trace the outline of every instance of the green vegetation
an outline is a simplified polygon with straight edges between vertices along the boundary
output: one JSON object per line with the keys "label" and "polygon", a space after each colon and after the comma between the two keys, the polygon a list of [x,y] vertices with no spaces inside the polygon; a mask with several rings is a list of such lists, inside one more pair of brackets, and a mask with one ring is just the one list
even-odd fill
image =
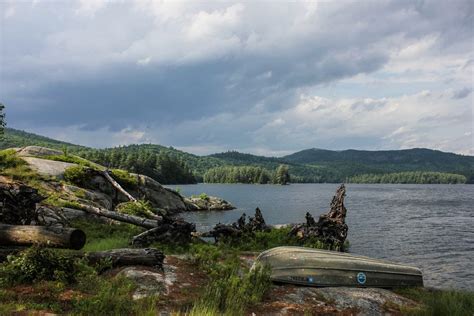
{"label": "green vegetation", "polygon": [[242,263],[236,253],[227,253],[212,245],[200,245],[192,248],[193,259],[202,270],[206,271],[210,278],[210,282],[205,287],[203,295],[196,303],[191,311],[190,315],[244,315],[246,307],[250,306],[259,302],[270,287],[270,271],[269,267],[259,266],[252,270],[242,267]]}
{"label": "green vegetation", "polygon": [[87,172],[88,168],[81,165],[77,165],[79,166],[73,166],[66,169],[64,173],[64,180],[72,184],[82,187],[88,187],[88,183],[90,179],[90,178]]}
{"label": "green vegetation", "polygon": [[290,181],[289,169],[287,165],[281,165],[276,169],[275,173],[273,183],[278,184],[284,185],[288,184],[291,180]]}
{"label": "green vegetation", "polygon": [[111,176],[122,186],[127,189],[135,189],[138,185],[138,179],[137,177],[132,175],[128,172],[124,170],[116,169],[112,169],[111,172]]}
{"label": "green vegetation", "polygon": [[4,111],[5,107],[4,105],[0,103],[0,137],[3,136],[4,132],[4,129],[6,125],[5,119],[5,115]]}
{"label": "green vegetation", "polygon": [[474,310],[474,293],[472,292],[452,290],[432,290],[424,288],[408,288],[396,290],[396,292],[413,300],[422,304],[420,307],[414,308],[400,308],[401,312],[406,315],[429,316],[442,316],[446,315],[455,316],[466,316],[471,315]]}
{"label": "green vegetation", "polygon": [[209,183],[245,183],[252,184],[250,183],[266,184],[271,182],[272,176],[267,170],[261,167],[245,166],[226,166],[222,167],[218,167],[210,169],[205,173],[203,178],[204,182]]}
{"label": "green vegetation", "polygon": [[35,171],[31,170],[26,162],[20,158],[16,156],[15,150],[2,150],[0,153],[0,173],[1,175],[9,177],[14,180],[24,181],[30,184],[37,180],[41,178]]}
{"label": "green vegetation", "polygon": [[[318,149],[308,149],[280,158],[257,156],[233,151],[206,156],[197,156],[173,148],[150,144],[134,145],[104,149],[93,149],[57,141],[32,134],[7,128],[4,137],[0,141],[0,149],[33,145],[43,146],[63,150],[66,157],[73,154],[110,168],[117,168],[147,175],[164,184],[177,184],[194,183],[206,177],[205,182],[237,183],[267,183],[274,182],[274,171],[281,165],[286,165],[292,182],[315,183],[339,183],[360,175],[380,175],[404,172],[433,172],[450,173],[465,176],[467,183],[474,183],[474,157],[426,149],[418,149],[383,151],[364,151],[356,150],[334,151]],[[255,168],[260,169],[245,172],[236,182],[236,172],[232,167]],[[222,166],[226,169],[217,169]]]}
{"label": "green vegetation", "polygon": [[379,174],[365,174],[352,177],[348,179],[348,183],[402,183],[425,184],[453,184],[466,183],[467,180],[465,176],[457,174],[446,173],[436,172],[399,172],[401,173]]}
{"label": "green vegetation", "polygon": [[20,284],[31,283],[41,281],[60,281],[66,283],[71,283],[75,281],[75,277],[79,270],[79,265],[72,257],[61,254],[57,251],[48,248],[32,247],[20,253],[18,256],[10,256],[6,262],[0,265],[0,286],[10,286]]}
{"label": "green vegetation", "polygon": [[151,218],[155,217],[154,209],[149,201],[131,201],[129,202],[125,202],[120,204],[116,207],[116,211],[120,213],[131,215],[133,215],[151,219]]}
{"label": "green vegetation", "polygon": [[65,149],[65,154],[61,155],[55,155],[43,157],[41,158],[45,159],[65,162],[77,164],[81,166],[88,167],[94,169],[104,169],[98,165],[91,162],[86,159],[73,155],[67,154],[67,149]]}
{"label": "green vegetation", "polygon": [[[15,256],[10,256],[7,262],[0,264],[0,314],[10,314],[25,311],[29,313],[33,310],[50,310],[56,313],[78,315],[157,315],[156,298],[150,298],[134,301],[131,296],[136,287],[134,283],[121,276],[113,277],[100,276],[95,268],[86,265],[84,261],[73,257],[65,251],[33,247]],[[13,285],[21,284],[31,289],[26,291]],[[102,269],[101,264],[97,268]]]}
{"label": "green vegetation", "polygon": [[100,222],[88,220],[77,220],[72,223],[72,226],[81,229],[86,233],[87,239],[86,244],[83,249],[85,251],[100,251],[118,248],[124,248],[128,247],[132,237],[144,231],[144,229],[128,224],[105,224]]}

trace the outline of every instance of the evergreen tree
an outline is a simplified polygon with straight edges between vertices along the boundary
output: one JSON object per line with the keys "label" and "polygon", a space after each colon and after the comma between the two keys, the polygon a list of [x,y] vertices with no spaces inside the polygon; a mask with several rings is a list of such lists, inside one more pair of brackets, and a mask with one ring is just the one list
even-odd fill
{"label": "evergreen tree", "polygon": [[5,118],[5,114],[4,111],[5,107],[4,105],[0,103],[0,136],[3,135],[5,126],[6,126]]}
{"label": "evergreen tree", "polygon": [[286,185],[287,184],[290,182],[290,178],[288,166],[281,164],[283,165],[279,165],[275,173],[274,182],[276,184]]}

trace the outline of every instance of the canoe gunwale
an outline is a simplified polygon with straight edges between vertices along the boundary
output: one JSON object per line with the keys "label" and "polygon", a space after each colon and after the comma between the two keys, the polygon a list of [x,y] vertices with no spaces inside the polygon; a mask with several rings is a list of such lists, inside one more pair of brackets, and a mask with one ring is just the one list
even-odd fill
{"label": "canoe gunwale", "polygon": [[368,272],[379,273],[388,274],[399,275],[418,276],[422,277],[422,275],[421,271],[419,274],[411,273],[399,272],[381,271],[377,270],[361,269],[355,269],[333,268],[325,267],[317,268],[313,267],[309,266],[310,267],[302,266],[296,266],[291,268],[285,267],[284,268],[272,267],[272,270],[280,270],[278,271],[287,270],[289,271],[297,269],[318,270],[324,270],[345,271],[352,271],[357,273],[360,272]]}

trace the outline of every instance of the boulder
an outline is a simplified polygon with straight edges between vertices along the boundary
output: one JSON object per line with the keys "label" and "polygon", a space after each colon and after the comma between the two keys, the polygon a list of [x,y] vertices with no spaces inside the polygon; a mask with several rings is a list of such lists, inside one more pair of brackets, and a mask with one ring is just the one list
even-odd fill
{"label": "boulder", "polygon": [[133,294],[132,298],[135,300],[153,296],[159,296],[168,295],[170,291],[170,288],[176,280],[175,267],[168,265],[164,267],[163,271],[159,271],[156,269],[134,266],[128,267],[120,271],[117,275],[119,276],[123,276],[132,281],[137,285],[137,288]]}
{"label": "boulder", "polygon": [[188,210],[182,196],[178,192],[164,187],[158,182],[147,176],[143,175],[131,174],[136,176],[138,180],[138,192],[130,192],[131,194],[140,199],[143,199],[151,202],[152,205],[157,208],[163,209],[170,212],[178,212]]}

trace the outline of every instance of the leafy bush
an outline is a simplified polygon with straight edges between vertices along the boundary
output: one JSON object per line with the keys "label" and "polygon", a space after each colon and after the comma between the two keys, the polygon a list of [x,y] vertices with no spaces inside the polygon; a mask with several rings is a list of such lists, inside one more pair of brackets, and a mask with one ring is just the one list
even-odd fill
{"label": "leafy bush", "polygon": [[36,172],[32,170],[24,160],[16,156],[16,151],[11,149],[0,151],[0,174],[11,178],[14,180],[18,180],[30,183],[31,181],[39,179],[40,177]]}
{"label": "leafy bush", "polygon": [[200,199],[203,200],[208,200],[209,198],[209,196],[205,193],[201,193],[199,196]]}
{"label": "leafy bush", "polygon": [[58,281],[70,283],[75,281],[75,277],[80,268],[77,260],[69,256],[62,254],[56,250],[34,246],[22,252],[16,256],[9,256],[7,262],[0,264],[0,285],[10,285],[26,283],[30,283],[43,280],[48,281]]}
{"label": "leafy bush", "polygon": [[122,203],[117,206],[116,209],[119,213],[138,216],[146,218],[153,218],[155,214],[154,213],[153,208],[150,202],[148,201],[143,201],[139,200],[139,201],[132,202],[134,201],[126,202]]}

